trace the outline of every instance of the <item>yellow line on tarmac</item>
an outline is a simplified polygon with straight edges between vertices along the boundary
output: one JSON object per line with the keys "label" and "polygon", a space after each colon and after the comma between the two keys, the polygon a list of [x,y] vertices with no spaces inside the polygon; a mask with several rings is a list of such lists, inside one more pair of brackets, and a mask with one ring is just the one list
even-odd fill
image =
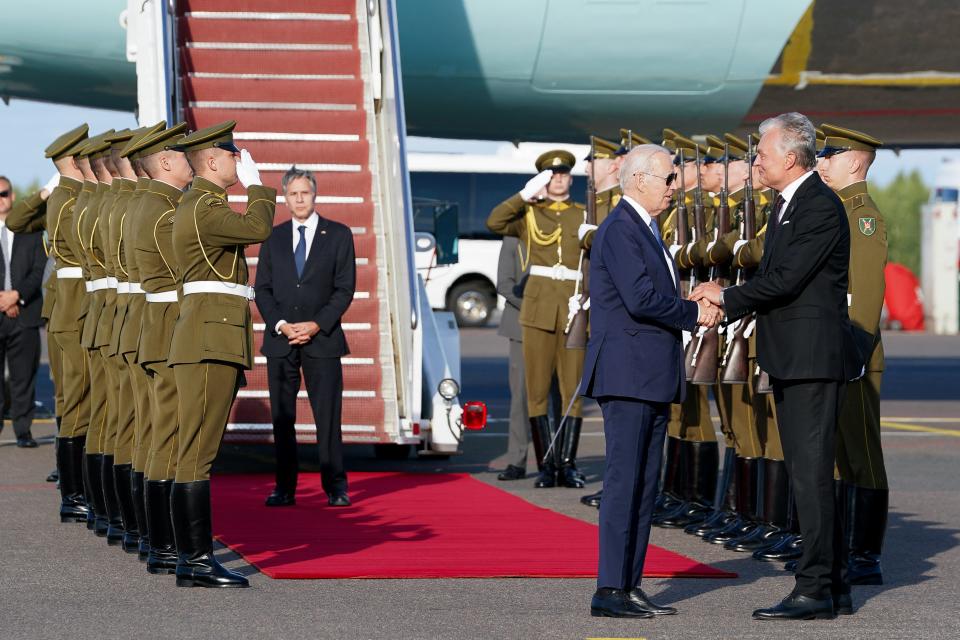
{"label": "yellow line on tarmac", "polygon": [[881,426],[893,429],[907,431],[933,433],[935,434],[956,437],[960,437],[960,430],[943,429],[939,428],[908,424],[885,421],[881,420]]}

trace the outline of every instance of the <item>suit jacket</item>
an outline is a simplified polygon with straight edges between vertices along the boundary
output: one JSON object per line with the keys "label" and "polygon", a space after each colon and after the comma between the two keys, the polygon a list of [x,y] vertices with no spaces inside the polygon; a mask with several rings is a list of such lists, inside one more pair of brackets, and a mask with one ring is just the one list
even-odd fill
{"label": "suit jacket", "polygon": [[506,299],[497,334],[519,342],[522,338],[522,332],[519,322],[520,309],[522,302],[523,290],[528,276],[527,272],[521,269],[519,251],[523,250],[518,239],[510,236],[504,236],[498,260],[496,291]]}
{"label": "suit jacket", "polygon": [[268,357],[284,357],[292,350],[286,337],[274,330],[280,320],[294,323],[312,320],[319,325],[321,331],[302,347],[304,354],[313,357],[340,357],[350,352],[341,326],[341,318],[353,300],[356,283],[355,253],[352,232],[345,225],[320,217],[302,275],[298,279],[293,252],[293,223],[288,221],[276,226],[271,236],[261,245],[255,282],[256,304],[266,324],[261,353]]}
{"label": "suit jacket", "polygon": [[591,333],[585,357],[582,394],[589,397],[613,396],[665,403],[682,401],[686,389],[683,357],[682,330],[694,330],[698,316],[698,304],[679,297],[679,281],[673,276],[662,246],[634,209],[622,199],[596,232],[591,251],[590,279],[591,287]]}
{"label": "suit jacket", "polygon": [[[12,288],[18,291],[20,296],[20,310],[16,322],[23,327],[38,327],[42,325],[41,311],[43,306],[42,287],[44,270],[47,260],[43,245],[41,233],[13,233],[8,230],[12,237],[12,249],[10,259],[11,283]],[[0,259],[0,289],[2,289],[5,276],[5,263]]]}
{"label": "suit jacket", "polygon": [[757,355],[759,366],[772,376],[781,379],[821,379],[845,381],[859,374],[862,363],[853,336],[847,312],[847,300],[850,234],[842,202],[815,172],[801,184],[788,205],[780,222],[776,221],[777,211],[771,211],[762,259],[756,274],[746,284],[726,289],[724,293],[725,311],[730,319],[741,317],[753,311],[757,312]]}

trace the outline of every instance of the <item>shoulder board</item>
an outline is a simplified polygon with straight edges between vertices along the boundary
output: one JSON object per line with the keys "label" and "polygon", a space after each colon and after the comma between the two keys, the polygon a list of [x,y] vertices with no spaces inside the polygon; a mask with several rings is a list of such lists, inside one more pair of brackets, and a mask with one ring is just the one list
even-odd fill
{"label": "shoulder board", "polygon": [[203,199],[203,205],[210,207],[221,206],[225,203],[222,198],[215,196],[211,196]]}
{"label": "shoulder board", "polygon": [[861,208],[865,206],[867,202],[867,195],[863,193],[859,193],[845,200],[844,202],[847,203],[848,209],[852,211]]}
{"label": "shoulder board", "polygon": [[618,193],[619,194],[614,194],[611,199],[611,204],[612,206],[616,206],[620,201],[622,199],[622,195]]}

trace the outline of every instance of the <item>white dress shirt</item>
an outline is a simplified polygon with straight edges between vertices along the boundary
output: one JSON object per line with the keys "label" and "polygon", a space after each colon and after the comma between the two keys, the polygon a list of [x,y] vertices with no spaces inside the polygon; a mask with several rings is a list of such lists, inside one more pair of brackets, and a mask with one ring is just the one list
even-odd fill
{"label": "white dress shirt", "polygon": [[810,170],[786,186],[780,194],[784,201],[777,218],[778,224],[782,219],[783,215],[787,208],[792,198],[802,183],[808,178],[813,175],[814,170]]}
{"label": "white dress shirt", "polygon": [[[310,252],[319,222],[319,217],[316,212],[312,212],[310,216],[303,223],[291,218],[292,228],[292,250],[295,251],[300,239],[300,233],[299,229],[301,226],[305,227],[304,237],[306,246],[305,255],[305,260],[309,258]],[[280,333],[280,328],[288,322],[282,319],[275,324],[275,333]]]}

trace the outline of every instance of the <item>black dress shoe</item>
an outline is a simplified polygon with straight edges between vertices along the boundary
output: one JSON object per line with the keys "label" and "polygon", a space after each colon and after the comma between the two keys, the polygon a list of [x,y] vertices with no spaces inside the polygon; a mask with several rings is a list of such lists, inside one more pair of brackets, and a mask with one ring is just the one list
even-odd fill
{"label": "black dress shoe", "polygon": [[287,492],[276,489],[265,499],[265,506],[272,507],[295,506],[295,496],[293,492]]}
{"label": "black dress shoe", "polygon": [[630,601],[641,609],[655,615],[673,615],[677,613],[677,609],[669,606],[662,606],[654,604],[639,587],[629,590],[627,595]]}
{"label": "black dress shoe", "polygon": [[629,598],[627,591],[621,589],[605,588],[599,588],[594,594],[591,601],[591,617],[637,618],[652,618],[654,613],[643,609]]}
{"label": "black dress shoe", "polygon": [[557,486],[557,470],[552,464],[548,464],[542,469],[534,485],[535,488],[552,488]]}
{"label": "black dress shoe", "polygon": [[839,615],[853,615],[853,607],[852,598],[850,593],[846,593],[844,594],[835,594],[832,596],[835,614]]}
{"label": "black dress shoe", "polygon": [[352,502],[346,492],[339,492],[328,496],[328,505],[334,507],[346,507],[351,506]]}
{"label": "black dress shoe", "polygon": [[526,477],[526,473],[525,469],[515,465],[509,464],[506,469],[498,474],[497,479],[500,481],[511,481],[523,479]]}
{"label": "black dress shoe", "polygon": [[759,609],[753,612],[753,618],[759,620],[800,620],[823,619],[833,619],[835,615],[833,598],[818,599],[796,593],[792,593],[779,604],[771,608]]}
{"label": "black dress shoe", "polygon": [[59,482],[59,473],[57,469],[55,469],[45,478],[46,482]]}
{"label": "black dress shoe", "polygon": [[17,436],[16,441],[16,446],[19,448],[34,448],[38,447],[38,443],[34,439],[30,433],[30,431],[21,436]]}
{"label": "black dress shoe", "polygon": [[795,573],[797,569],[798,564],[798,560],[792,560],[785,563],[784,570],[790,573]]}
{"label": "black dress shoe", "polygon": [[583,496],[580,498],[580,502],[585,505],[590,506],[595,508],[599,508],[601,503],[602,495],[602,490],[595,493]]}

